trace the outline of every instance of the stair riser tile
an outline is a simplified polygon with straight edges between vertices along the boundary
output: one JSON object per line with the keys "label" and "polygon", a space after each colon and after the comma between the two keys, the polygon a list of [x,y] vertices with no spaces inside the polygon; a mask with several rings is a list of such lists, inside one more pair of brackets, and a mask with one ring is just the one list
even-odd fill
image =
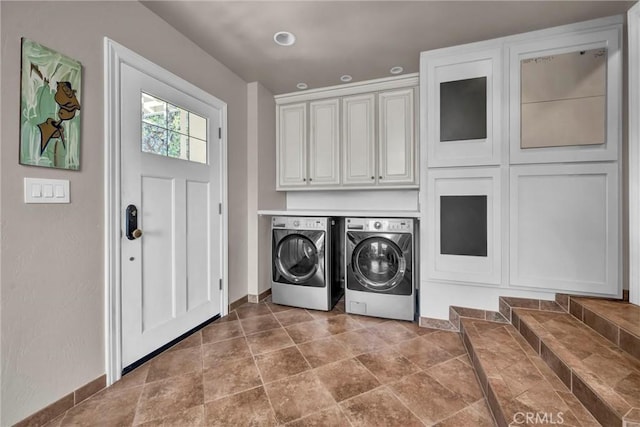
{"label": "stair riser tile", "polygon": [[570,298],[569,301],[569,310],[570,314],[577,318],[578,320],[582,321],[583,319],[583,306],[574,300]]}
{"label": "stair riser tile", "polygon": [[516,312],[512,311],[511,316],[511,322],[515,328],[519,331],[520,329],[520,320],[518,315]]}
{"label": "stair riser tile", "polygon": [[619,342],[618,337],[618,332],[619,328],[607,320],[588,309],[584,308],[583,311],[583,321],[586,325],[590,327],[602,335],[614,344],[618,345]]}
{"label": "stair riser tile", "polygon": [[571,380],[572,374],[570,369],[546,346],[544,342],[540,342],[540,356],[545,362],[554,372],[567,387],[571,391]]}
{"label": "stair riser tile", "polygon": [[569,295],[565,294],[556,294],[555,301],[566,311],[570,310],[569,309]]}
{"label": "stair riser tile", "polygon": [[487,390],[486,396],[487,398],[487,402],[495,420],[498,426],[499,427],[509,427],[509,423],[506,421],[505,416],[499,404],[496,396],[494,393],[493,388],[489,386]]}
{"label": "stair riser tile", "polygon": [[619,330],[620,335],[619,338],[620,344],[619,344],[622,349],[636,358],[640,360],[640,338],[630,333],[623,329]]}
{"label": "stair riser tile", "polygon": [[475,353],[472,361],[473,365],[476,372],[481,388],[486,396],[488,389],[488,382],[486,374],[477,356]]}
{"label": "stair riser tile", "polygon": [[525,322],[519,322],[519,330],[521,334],[533,349],[539,354],[540,352],[540,341],[537,335],[527,326]]}
{"label": "stair riser tile", "polygon": [[511,308],[501,297],[499,300],[499,311],[510,323],[511,319]]}
{"label": "stair riser tile", "polygon": [[605,403],[588,387],[583,382],[574,372],[572,375],[572,392],[603,426],[622,426],[622,419]]}

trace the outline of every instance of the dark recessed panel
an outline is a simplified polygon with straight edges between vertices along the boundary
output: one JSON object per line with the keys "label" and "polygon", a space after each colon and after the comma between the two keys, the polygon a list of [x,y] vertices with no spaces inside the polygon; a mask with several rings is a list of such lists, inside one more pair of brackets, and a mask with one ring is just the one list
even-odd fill
{"label": "dark recessed panel", "polygon": [[487,196],[472,195],[474,196],[440,196],[441,254],[475,256],[487,256]]}
{"label": "dark recessed panel", "polygon": [[440,141],[448,141],[486,139],[487,135],[487,77],[474,78],[440,83]]}

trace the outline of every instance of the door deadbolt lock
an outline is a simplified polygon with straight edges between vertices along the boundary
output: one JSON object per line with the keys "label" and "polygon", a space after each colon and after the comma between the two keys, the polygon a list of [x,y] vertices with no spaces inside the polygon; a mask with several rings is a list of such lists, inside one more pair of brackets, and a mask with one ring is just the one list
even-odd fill
{"label": "door deadbolt lock", "polygon": [[138,211],[135,205],[128,205],[126,209],[126,237],[130,240],[134,240],[142,236],[142,231],[138,227]]}

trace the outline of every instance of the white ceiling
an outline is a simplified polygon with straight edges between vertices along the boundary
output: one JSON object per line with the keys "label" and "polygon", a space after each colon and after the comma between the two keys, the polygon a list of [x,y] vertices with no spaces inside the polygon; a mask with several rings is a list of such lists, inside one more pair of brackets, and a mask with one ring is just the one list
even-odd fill
{"label": "white ceiling", "polygon": [[[635,2],[616,1],[360,1],[142,1],[144,5],[248,82],[259,81],[274,94],[295,92],[297,82],[306,82],[310,89],[340,84],[340,75],[351,74],[354,82],[389,76],[390,67],[401,65],[407,73],[417,72],[419,67],[419,52],[623,13]],[[293,47],[278,46],[273,41],[274,33],[285,30],[293,32],[298,40]]]}

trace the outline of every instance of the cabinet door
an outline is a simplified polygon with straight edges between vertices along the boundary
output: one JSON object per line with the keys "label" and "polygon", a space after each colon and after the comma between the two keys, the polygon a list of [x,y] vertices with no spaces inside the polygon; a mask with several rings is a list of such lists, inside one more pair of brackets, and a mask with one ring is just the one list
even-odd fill
{"label": "cabinet door", "polygon": [[379,133],[378,156],[379,174],[378,178],[380,184],[410,184],[414,183],[415,146],[414,141],[414,89],[404,89],[402,90],[384,92],[379,94]]}
{"label": "cabinet door", "polygon": [[311,127],[310,131],[309,158],[310,167],[309,184],[315,186],[338,185],[340,182],[340,166],[339,113],[339,99],[333,99],[320,101],[310,103],[310,121]]}
{"label": "cabinet door", "polygon": [[295,104],[280,106],[278,110],[278,173],[279,177],[278,184],[279,187],[288,187],[303,186],[307,185],[306,156],[307,135],[306,132],[306,103]]}
{"label": "cabinet door", "polygon": [[502,128],[501,120],[502,110],[502,49],[493,42],[486,42],[484,48],[471,51],[445,54],[440,52],[422,54],[421,69],[425,77],[422,89],[427,121],[423,141],[428,152],[427,161],[429,167],[499,165],[501,160]]}
{"label": "cabinet door", "polygon": [[372,185],[376,184],[375,157],[375,96],[372,94],[344,97],[342,101],[343,115],[342,127],[343,143],[343,184]]}

